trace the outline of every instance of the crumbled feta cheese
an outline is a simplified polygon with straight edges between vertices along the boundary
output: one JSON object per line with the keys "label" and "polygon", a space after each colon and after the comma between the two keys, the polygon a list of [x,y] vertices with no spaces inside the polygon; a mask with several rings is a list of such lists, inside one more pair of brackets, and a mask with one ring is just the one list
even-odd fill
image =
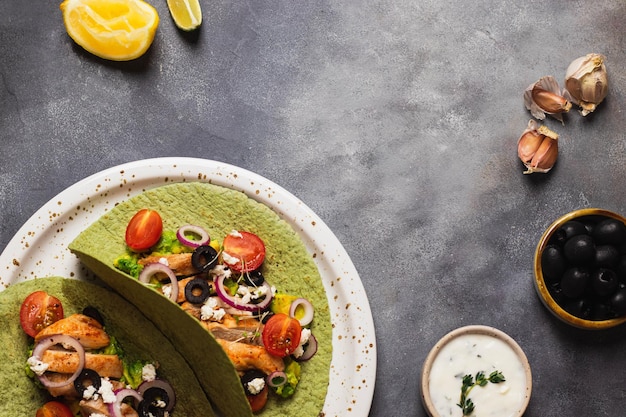
{"label": "crumbled feta cheese", "polygon": [[230,237],[231,236],[239,238],[243,238],[243,236],[239,231],[235,230],[234,230],[229,233]]}
{"label": "crumbled feta cheese", "polygon": [[169,266],[169,262],[166,257],[162,257],[157,261],[160,263],[166,266]]}
{"label": "crumbled feta cheese", "polygon": [[219,307],[220,305],[218,297],[209,297],[206,301],[201,308],[201,320],[208,321],[210,320],[220,322],[224,317],[226,313],[224,309]]}
{"label": "crumbled feta cheese", "polygon": [[116,399],[115,393],[114,393],[112,385],[108,378],[101,378],[101,385],[98,392],[102,397],[103,402],[108,404],[110,403],[114,403]]}
{"label": "crumbled feta cheese", "polygon": [[271,286],[270,289],[271,287],[272,296],[275,296],[277,292],[277,290],[275,286]]}
{"label": "crumbled feta cheese", "polygon": [[172,288],[171,284],[167,284],[162,286],[162,291],[164,295],[168,298],[170,298],[172,292]]}
{"label": "crumbled feta cheese", "polygon": [[219,264],[209,271],[214,276],[224,276],[224,278],[230,278],[232,274],[232,272],[229,267],[223,264]]}
{"label": "crumbled feta cheese", "polygon": [[225,252],[222,252],[222,257],[225,263],[232,265],[238,264],[242,262],[241,261],[239,258],[232,256]]}
{"label": "crumbled feta cheese", "polygon": [[306,328],[302,328],[301,332],[301,336],[300,340],[299,345],[293,352],[293,356],[297,358],[301,357],[304,353],[304,347],[303,347],[308,341],[310,337],[311,333],[310,329]]}
{"label": "crumbled feta cheese", "polygon": [[149,363],[151,364],[146,364],[142,369],[142,380],[145,381],[154,381],[156,378],[156,368],[153,364]]}
{"label": "crumbled feta cheese", "polygon": [[247,386],[248,390],[251,394],[255,395],[261,392],[265,386],[265,379],[263,378],[256,378],[248,382]]}
{"label": "crumbled feta cheese", "polygon": [[27,360],[27,363],[32,371],[33,372],[37,375],[40,376],[44,374],[48,368],[48,364],[43,362],[36,357],[32,356]]}
{"label": "crumbled feta cheese", "polygon": [[89,385],[83,392],[83,399],[88,400],[92,399],[97,399],[97,392],[96,388],[92,385]]}

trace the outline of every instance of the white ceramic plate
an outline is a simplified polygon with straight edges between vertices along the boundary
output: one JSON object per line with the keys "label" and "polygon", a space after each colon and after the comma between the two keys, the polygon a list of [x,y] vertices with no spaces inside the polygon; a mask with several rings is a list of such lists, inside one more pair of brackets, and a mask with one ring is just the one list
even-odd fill
{"label": "white ceramic plate", "polygon": [[371,404],[376,376],[376,351],[374,325],[368,300],[358,273],[348,255],[336,237],[317,215],[301,201],[283,188],[252,172],[224,163],[208,160],[189,158],[159,158],[132,162],[105,170],[86,178],[63,191],[38,210],[15,235],[0,256],[0,291],[4,290],[8,285],[37,277],[61,276],[87,280],[93,278],[66,247],[77,235],[118,203],[147,189],[170,183],[180,182],[203,181],[245,192],[248,196],[270,207],[300,235],[310,253],[316,254],[315,261],[320,271],[330,307],[333,326],[333,352],[330,372],[330,383],[323,411],[326,416],[368,416]]}

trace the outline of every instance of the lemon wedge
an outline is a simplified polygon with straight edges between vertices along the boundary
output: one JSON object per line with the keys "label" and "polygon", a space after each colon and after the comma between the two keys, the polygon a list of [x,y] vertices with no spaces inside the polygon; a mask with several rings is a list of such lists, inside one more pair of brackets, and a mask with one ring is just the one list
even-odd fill
{"label": "lemon wedge", "polygon": [[195,29],[201,25],[202,21],[202,14],[199,0],[167,0],[167,4],[171,15],[177,27],[185,31],[190,31]]}
{"label": "lemon wedge", "polygon": [[60,6],[67,33],[76,43],[89,52],[101,58],[117,61],[126,61],[136,59],[145,53],[153,42],[159,20],[158,14],[155,8],[142,0],[64,0]]}

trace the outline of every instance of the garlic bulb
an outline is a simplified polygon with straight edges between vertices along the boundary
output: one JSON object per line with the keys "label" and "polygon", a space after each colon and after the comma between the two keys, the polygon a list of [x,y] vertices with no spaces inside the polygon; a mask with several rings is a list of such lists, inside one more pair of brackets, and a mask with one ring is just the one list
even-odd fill
{"label": "garlic bulb", "polygon": [[564,97],[561,92],[557,80],[552,76],[544,76],[536,82],[527,87],[524,93],[524,102],[526,107],[534,117],[540,120],[545,119],[545,114],[549,114],[563,123],[562,113],[567,112],[571,109],[571,104],[569,100]]}
{"label": "garlic bulb", "polygon": [[603,101],[608,92],[608,80],[606,68],[604,63],[605,57],[600,54],[592,53],[576,59],[567,67],[565,82],[565,88],[570,100],[581,107],[581,114],[584,116],[594,111],[599,104]]}
{"label": "garlic bulb", "polygon": [[538,126],[537,122],[531,119],[527,127],[518,140],[518,156],[527,169],[523,172],[524,174],[539,173],[546,173],[550,171],[555,164],[558,154],[558,134],[545,126]]}

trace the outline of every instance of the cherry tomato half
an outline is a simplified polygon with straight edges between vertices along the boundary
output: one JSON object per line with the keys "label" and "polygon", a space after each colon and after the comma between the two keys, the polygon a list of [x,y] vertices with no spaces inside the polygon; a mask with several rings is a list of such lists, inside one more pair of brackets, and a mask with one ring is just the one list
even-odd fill
{"label": "cherry tomato half", "polygon": [[265,406],[267,402],[268,396],[268,389],[267,384],[260,393],[253,395],[247,395],[247,398],[250,404],[253,413],[261,411]]}
{"label": "cherry tomato half", "polygon": [[283,357],[290,355],[298,348],[301,336],[302,328],[298,320],[287,315],[288,314],[279,313],[272,316],[264,325],[262,333],[262,338],[265,349],[271,354],[276,356]]}
{"label": "cherry tomato half", "polygon": [[[247,272],[255,270],[260,267],[264,260],[265,256],[265,246],[262,240],[256,235],[252,233],[244,231],[238,231],[240,232],[228,234],[224,240],[223,245],[223,252],[227,255],[223,261],[232,269],[237,272]],[[238,259],[239,262],[232,263],[228,262],[230,257]]]}
{"label": "cherry tomato half", "polygon": [[61,301],[55,297],[50,295],[43,291],[36,291],[27,296],[20,307],[20,324],[25,333],[34,338],[42,329],[63,318],[64,315]]}
{"label": "cherry tomato half", "polygon": [[162,220],[158,212],[148,209],[141,209],[132,217],[126,229],[125,237],[126,243],[133,251],[138,252],[144,251],[155,245],[159,240],[161,236],[163,228]]}
{"label": "cherry tomato half", "polygon": [[60,402],[56,401],[49,401],[37,410],[36,417],[73,417],[73,414],[68,406]]}

